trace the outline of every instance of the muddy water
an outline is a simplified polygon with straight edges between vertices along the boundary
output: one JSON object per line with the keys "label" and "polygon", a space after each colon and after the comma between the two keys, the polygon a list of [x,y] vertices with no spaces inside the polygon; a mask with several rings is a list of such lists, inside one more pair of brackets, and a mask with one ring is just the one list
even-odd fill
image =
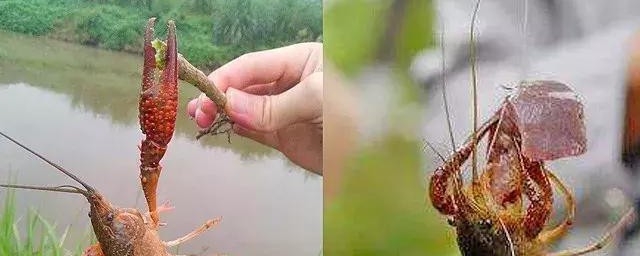
{"label": "muddy water", "polygon": [[[61,42],[0,32],[0,129],[69,169],[99,190],[117,205],[145,209],[138,178],[138,144],[142,137],[137,120],[137,101],[142,58],[138,56],[94,49]],[[231,255],[318,255],[322,250],[322,179],[294,166],[278,153],[251,141],[234,136],[230,145],[225,137],[204,139],[199,141],[194,140],[195,129],[184,113],[184,104],[197,93],[185,84],[181,90],[181,105],[176,134],[163,161],[164,168],[158,191],[160,201],[170,201],[176,209],[161,216],[168,226],[161,228],[161,236],[166,240],[171,240],[188,232],[210,218],[219,216],[223,218],[221,225],[179,248],[181,253],[227,253]],[[29,208],[37,209],[45,218],[57,222],[60,228],[72,225],[68,248],[73,248],[78,241],[82,240],[89,229],[87,214],[89,205],[80,196],[39,192],[19,191],[16,196],[18,214],[25,215]],[[20,184],[71,184],[70,180],[53,169],[5,140],[0,140],[0,182],[6,182],[11,175]],[[4,199],[5,191],[0,191],[0,200]]]}

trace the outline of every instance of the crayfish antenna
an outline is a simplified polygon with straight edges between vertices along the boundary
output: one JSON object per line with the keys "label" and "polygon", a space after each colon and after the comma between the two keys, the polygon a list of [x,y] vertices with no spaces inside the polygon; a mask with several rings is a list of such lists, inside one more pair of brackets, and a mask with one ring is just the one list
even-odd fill
{"label": "crayfish antenna", "polygon": [[30,148],[22,144],[16,140],[0,131],[0,135],[1,135],[12,142],[29,152],[55,168],[66,175],[80,184],[90,193],[96,191],[95,189],[67,170],[36,152]]}
{"label": "crayfish antenna", "polygon": [[477,188],[479,186],[478,182],[477,164],[478,124],[478,107],[477,84],[476,58],[475,37],[475,24],[477,19],[477,15],[480,3],[480,0],[477,0],[475,6],[470,26],[470,33],[469,37],[470,43],[470,56],[471,68],[472,88],[473,102],[472,100],[473,115],[472,119],[473,123],[472,165],[472,178],[473,190],[474,198],[481,195]]}
{"label": "crayfish antenna", "polygon": [[425,145],[423,148],[423,150],[427,148],[427,147],[431,149],[441,160],[443,163],[447,161],[446,160],[442,154],[438,151],[436,149],[428,140],[424,139]]}
{"label": "crayfish antenna", "polygon": [[56,192],[71,193],[84,195],[85,197],[89,197],[91,194],[87,191],[81,189],[77,187],[69,185],[58,186],[54,187],[36,186],[22,185],[0,184],[0,187],[8,188],[25,189],[30,190],[51,191]]}
{"label": "crayfish antenna", "polygon": [[[446,90],[446,71],[445,48],[445,27],[444,22],[441,22],[440,44],[441,56],[441,95],[443,99],[444,108],[445,114],[447,121],[447,125],[452,151],[454,154],[456,150],[455,138],[454,140],[453,130],[448,101]],[[443,20],[442,18],[439,20]]]}

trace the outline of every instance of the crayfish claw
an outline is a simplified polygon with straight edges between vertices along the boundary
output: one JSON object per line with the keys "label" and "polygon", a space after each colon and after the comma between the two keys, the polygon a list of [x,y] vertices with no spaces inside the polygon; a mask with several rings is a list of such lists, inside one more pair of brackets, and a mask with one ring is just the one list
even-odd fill
{"label": "crayfish claw", "polygon": [[[139,118],[142,131],[145,137],[140,146],[141,163],[140,168],[140,179],[151,217],[155,224],[159,223],[156,201],[156,189],[162,167],[159,163],[166,151],[168,144],[172,138],[175,128],[178,100],[178,73],[177,48],[175,24],[172,20],[168,22],[168,31],[166,48],[158,51],[154,47],[154,32],[155,18],[150,18],[145,29],[144,42],[144,60],[142,86],[140,94],[139,107]],[[158,54],[164,55],[158,59]]]}
{"label": "crayfish claw", "polygon": [[145,30],[144,37],[144,48],[143,46],[144,53],[143,78],[142,87],[142,91],[145,91],[152,87],[154,83],[154,74],[156,66],[155,54],[155,50],[152,45],[152,42],[154,38],[154,29],[156,17],[153,17],[148,20]]}

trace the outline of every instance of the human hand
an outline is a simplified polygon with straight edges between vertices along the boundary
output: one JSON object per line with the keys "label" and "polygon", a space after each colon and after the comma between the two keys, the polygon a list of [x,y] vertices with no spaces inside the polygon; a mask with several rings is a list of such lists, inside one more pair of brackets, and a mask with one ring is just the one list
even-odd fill
{"label": "human hand", "polygon": [[[322,148],[323,114],[322,108],[323,100],[322,43],[302,43],[285,47],[246,54],[230,62],[211,73],[209,77],[220,90],[226,94],[231,118],[235,123],[232,128],[236,134],[249,138],[278,150],[296,164],[308,170],[322,174]],[[189,114],[200,128],[206,128],[212,125],[218,112],[216,105],[202,93],[198,98],[190,101],[187,108]]]}

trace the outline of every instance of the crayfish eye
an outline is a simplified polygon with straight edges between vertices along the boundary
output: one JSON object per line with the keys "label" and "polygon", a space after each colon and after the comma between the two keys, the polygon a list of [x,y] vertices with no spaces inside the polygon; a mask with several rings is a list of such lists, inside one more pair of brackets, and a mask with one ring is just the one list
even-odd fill
{"label": "crayfish eye", "polygon": [[111,222],[113,219],[114,218],[113,213],[108,213],[106,217],[106,220],[109,222]]}
{"label": "crayfish eye", "polygon": [[450,217],[448,218],[447,219],[447,223],[451,226],[455,227],[456,226],[456,222],[455,219],[456,218]]}
{"label": "crayfish eye", "polygon": [[492,221],[489,219],[484,219],[480,221],[480,224],[482,228],[486,229],[490,229],[492,226]]}

